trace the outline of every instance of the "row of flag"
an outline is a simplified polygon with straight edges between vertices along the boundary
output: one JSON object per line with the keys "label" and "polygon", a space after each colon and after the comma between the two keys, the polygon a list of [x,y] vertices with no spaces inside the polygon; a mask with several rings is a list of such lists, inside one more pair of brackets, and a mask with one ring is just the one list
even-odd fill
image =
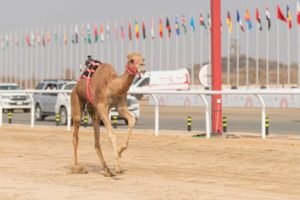
{"label": "row of flag", "polygon": [[[5,34],[0,35],[0,43],[2,50],[6,47],[13,46],[17,47],[22,46],[34,47],[35,46],[46,46],[54,42],[54,44],[67,45],[68,43],[77,44],[80,42],[79,37],[83,43],[90,44],[100,42],[98,41],[104,42],[104,39],[110,40],[113,37],[116,41],[119,37],[124,40],[127,36],[128,40],[132,41],[134,37],[138,40],[141,38],[146,40],[146,24],[144,19],[140,25],[136,19],[132,25],[131,20],[130,20],[127,27],[121,24],[119,31],[117,29],[115,24],[111,32],[110,29],[109,23],[107,23],[105,29],[102,22],[99,27],[95,24],[92,28],[89,24],[86,26],[81,26],[79,31],[78,25],[75,25],[74,29],[68,33],[64,30],[62,34],[56,33],[51,33],[48,31],[40,33],[37,31],[33,31],[22,36]],[[196,29],[196,23],[193,15],[188,21],[184,15],[180,18],[176,15],[173,26],[167,16],[164,22],[163,18],[159,18],[159,23],[158,32],[159,38],[163,38],[166,30],[166,37],[170,38],[172,34],[172,27],[174,27],[176,36],[180,36],[182,34],[186,34],[189,26],[193,33]],[[238,9],[236,12],[236,21],[244,33],[246,29],[243,24],[244,20],[250,31],[253,27],[250,11],[247,8],[243,18]],[[277,5],[277,19],[287,23],[287,28],[292,29],[292,14],[288,5],[286,9],[286,15],[284,15],[279,5]],[[204,28],[208,32],[210,31],[211,23],[210,15],[209,12],[205,18],[201,13],[199,19],[199,26]],[[263,30],[262,22],[260,12],[258,8],[255,9],[255,19],[259,30]],[[229,10],[227,13],[226,23],[228,27],[228,32],[232,34],[233,27],[233,23],[230,12]],[[268,6],[265,9],[265,17],[267,21],[267,29],[270,30],[271,26],[271,18]],[[150,34],[152,39],[155,39],[154,20],[152,16],[150,19]],[[297,22],[300,26],[300,5],[297,1]],[[141,24],[141,30],[139,29]]]}

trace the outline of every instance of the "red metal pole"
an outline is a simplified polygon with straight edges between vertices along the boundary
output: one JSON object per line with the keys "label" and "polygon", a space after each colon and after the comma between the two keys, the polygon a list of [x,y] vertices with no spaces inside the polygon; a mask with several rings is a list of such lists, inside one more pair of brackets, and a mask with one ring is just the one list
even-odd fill
{"label": "red metal pole", "polygon": [[[211,25],[212,23],[211,30],[211,45],[212,71],[212,90],[222,90],[222,77],[221,54],[221,0],[211,0]],[[222,96],[220,95],[212,95],[211,105],[212,123],[212,133],[217,134],[222,134]]]}

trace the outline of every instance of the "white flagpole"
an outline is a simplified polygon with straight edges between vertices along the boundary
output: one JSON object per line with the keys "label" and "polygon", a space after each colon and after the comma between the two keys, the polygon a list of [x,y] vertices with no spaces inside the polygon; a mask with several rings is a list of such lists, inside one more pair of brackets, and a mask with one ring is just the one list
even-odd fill
{"label": "white flagpole", "polygon": [[9,69],[10,67],[9,76],[9,80],[11,84],[13,82],[12,78],[13,72],[12,72],[14,67],[13,65],[13,61],[12,56],[14,52],[13,53],[14,49],[12,48],[14,48],[11,42],[12,32],[10,31],[8,36],[9,48],[9,67],[10,65]]}
{"label": "white flagpole", "polygon": [[159,50],[160,54],[160,70],[162,70],[162,39],[164,38],[160,38],[160,52]]}
{"label": "white flagpole", "polygon": [[237,62],[236,67],[236,87],[239,87],[239,27],[237,24],[237,48],[236,46],[237,55],[236,60],[237,58],[236,64]]}
{"label": "white flagpole", "polygon": [[249,28],[247,28],[246,31],[246,52],[247,50],[246,55],[246,86],[248,89],[249,85]]}
{"label": "white flagpole", "polygon": [[186,33],[183,33],[183,67],[186,68],[187,67],[186,64]]}
{"label": "white flagpole", "polygon": [[[58,65],[60,64],[59,61],[56,65],[56,54],[55,50],[56,46],[55,44],[56,42],[54,38],[54,41],[50,41],[52,42],[52,45],[46,41],[47,55],[47,78],[50,79],[51,79],[53,72],[51,73],[50,57],[49,59],[50,55],[50,46],[52,46],[53,60],[53,64],[54,66],[52,68],[54,72],[56,67],[62,67]],[[51,33],[55,36],[54,37],[59,37],[54,35],[56,34],[56,30],[54,29],[55,30]],[[48,28],[48,31],[47,36],[49,32],[50,34],[50,30]],[[57,38],[58,41],[60,39],[58,38]]]}
{"label": "white flagpole", "polygon": [[227,84],[229,87],[230,83],[230,33],[228,29],[227,36],[227,48],[228,46],[227,51]]}
{"label": "white flagpole", "polygon": [[[25,68],[24,73],[24,86],[27,90],[28,88],[27,81],[28,67],[27,69],[28,65],[27,66],[28,58],[28,51],[27,49],[29,48],[27,42],[25,42],[24,49],[24,70]],[[25,31],[26,36],[27,38],[27,36],[26,32],[28,31]]]}
{"label": "white flagpole", "polygon": [[169,36],[165,36],[167,37],[167,52],[166,61],[167,59],[166,64],[166,68],[169,69],[170,69],[169,62],[169,43],[170,39]]}
{"label": "white flagpole", "polygon": [[116,30],[117,24],[115,23],[117,23],[115,19],[114,24],[114,28],[113,32],[114,36],[113,39],[114,37],[114,47],[113,51],[114,57],[114,65],[115,69],[118,68],[120,67],[117,65],[117,38],[115,34],[117,34],[114,32],[118,30]]}
{"label": "white flagpole", "polygon": [[203,59],[203,31],[201,27],[200,28],[200,66],[202,69]]}
{"label": "white flagpole", "polygon": [[[260,24],[257,22],[256,23],[256,71],[255,76],[256,74],[256,79],[255,84],[256,82],[256,86],[258,89],[258,75],[259,71],[258,73],[259,61],[259,40],[258,33]],[[265,61],[268,62],[268,61],[269,60]],[[268,49],[268,44],[267,47]]]}
{"label": "white flagpole", "polygon": [[[38,78],[38,75],[39,73],[38,72],[39,68],[38,70],[38,58],[40,57],[39,55],[39,51],[38,51],[40,47],[39,45],[41,44],[40,42],[40,38],[39,39],[39,41],[37,41],[38,38],[36,38],[36,41],[35,53],[34,57],[35,55],[35,73],[34,78],[35,76],[35,81],[33,86],[34,88],[37,83],[37,81],[38,83],[40,78],[41,80],[41,73]],[[36,35],[35,37],[39,36],[40,37],[40,36],[38,34],[38,29],[34,30],[36,31]]]}
{"label": "white flagpole", "polygon": [[63,47],[63,62],[64,76],[65,81],[67,78],[67,73],[66,58],[66,47],[65,40],[66,26],[63,26],[63,45],[62,43]]}
{"label": "white flagpole", "polygon": [[279,29],[279,20],[277,20],[277,85],[281,84],[280,83],[280,67],[279,54],[279,50],[280,46],[279,39],[280,36],[278,35],[280,34]]}
{"label": "white flagpole", "polygon": [[[32,45],[32,47],[30,53],[31,53],[30,60],[30,70],[31,68],[30,73],[30,78],[29,76],[30,80],[30,88],[34,87],[33,86],[33,80],[34,66],[33,67],[34,60],[33,62],[34,56],[34,49],[32,49],[37,47],[35,47],[36,45],[35,40]],[[31,35],[32,37],[32,33],[33,33],[31,29]]]}
{"label": "white flagpole", "polygon": [[[120,47],[121,53],[121,57],[120,55],[121,59],[121,65],[120,63],[121,67],[121,71],[120,71],[122,74],[122,69],[124,62],[124,41],[123,36],[122,38],[123,33],[121,33],[121,49]],[[121,25],[123,28],[123,30],[121,31],[125,32],[124,26],[125,28],[123,21],[123,19],[121,19]]]}
{"label": "white flagpole", "polygon": [[192,28],[191,30],[191,81],[193,87],[194,85],[194,32]]}
{"label": "white flagpole", "polygon": [[72,34],[71,35],[72,31],[71,33],[72,29],[72,24],[70,27],[68,44],[69,46],[70,59],[69,66],[69,77],[70,81],[73,77],[72,78],[73,72],[73,51],[72,49],[74,48],[71,48],[75,45],[73,44],[72,43],[72,36],[71,38]]}
{"label": "white flagpole", "polygon": [[42,28],[41,31],[41,40],[42,46],[41,44],[41,49],[40,53],[41,51],[40,63],[40,67],[41,71],[40,69],[41,76],[41,80],[45,79],[44,78],[44,69],[43,71],[44,67],[43,59],[44,55],[43,57],[44,52],[44,48],[45,48],[43,44],[44,32]]}
{"label": "white flagpole", "polygon": [[300,88],[300,37],[299,28],[299,24],[297,27],[298,42],[298,88]]}
{"label": "white flagpole", "polygon": [[288,78],[287,83],[288,81],[288,86],[289,88],[291,83],[290,76],[290,31],[288,25],[290,23],[287,23],[287,50],[288,66],[288,70],[287,68],[288,74]]}
{"label": "white flagpole", "polygon": [[266,45],[267,53],[266,58],[267,56],[266,61],[266,87],[269,88],[269,29],[267,29],[266,34],[267,34],[266,41]]}
{"label": "white flagpole", "polygon": [[[176,34],[175,38],[176,36],[175,41],[175,47],[176,61],[175,66],[177,70],[178,68],[178,37],[177,33],[174,34]],[[176,33],[176,30],[175,31]]]}

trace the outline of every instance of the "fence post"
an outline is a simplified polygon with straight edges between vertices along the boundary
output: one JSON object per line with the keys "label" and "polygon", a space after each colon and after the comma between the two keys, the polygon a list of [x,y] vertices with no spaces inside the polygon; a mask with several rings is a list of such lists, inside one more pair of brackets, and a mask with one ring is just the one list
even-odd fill
{"label": "fence post", "polygon": [[206,126],[206,137],[209,138],[210,138],[211,134],[210,127],[211,129],[210,124],[210,111],[208,102],[206,98],[205,99],[205,95],[201,94],[199,95],[201,96],[203,103],[204,101],[205,106],[205,110]]}
{"label": "fence post", "polygon": [[156,94],[152,94],[153,99],[155,103],[155,135],[158,136],[159,132],[159,103],[155,95]]}
{"label": "fence post", "polygon": [[192,129],[192,117],[188,116],[187,119],[187,131],[189,131],[189,133]]}
{"label": "fence post", "polygon": [[261,125],[262,129],[261,127],[262,135],[262,139],[266,139],[265,124],[266,117],[265,108],[265,104],[263,98],[262,99],[261,95],[256,94],[256,96],[259,100],[260,101],[262,106],[261,109],[261,120],[262,120]]}

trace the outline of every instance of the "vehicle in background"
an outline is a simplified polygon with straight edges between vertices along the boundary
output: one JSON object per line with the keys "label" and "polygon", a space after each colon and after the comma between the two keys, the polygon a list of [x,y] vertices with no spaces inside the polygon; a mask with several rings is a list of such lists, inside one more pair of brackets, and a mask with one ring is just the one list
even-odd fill
{"label": "vehicle in background", "polygon": [[[36,120],[41,121],[43,121],[46,117],[55,115],[55,106],[57,99],[58,94],[50,93],[35,93],[33,96],[34,100],[35,112],[35,116]],[[50,90],[48,91],[55,90],[60,90],[64,84],[65,84],[69,81],[59,80],[45,80],[43,81],[38,83],[36,87],[34,88],[37,90]]]}
{"label": "vehicle in background", "polygon": [[[8,111],[9,110],[13,112],[15,110],[22,110],[25,112],[29,112],[31,108],[32,102],[29,95],[28,94],[24,92],[25,93],[4,93],[0,94],[1,98],[2,101],[0,103],[2,103],[2,106],[4,111]],[[15,83],[0,83],[0,90],[22,90],[19,85],[18,85]]]}
{"label": "vehicle in background", "polygon": [[[72,111],[69,109],[71,109],[69,104],[71,103],[69,93],[68,95],[62,93],[58,94],[57,99],[55,106],[55,113],[59,113],[60,115],[60,123],[63,125],[67,124],[68,117],[68,113]],[[139,102],[135,97],[131,95],[127,95],[128,104],[128,108],[132,115],[137,119],[140,115],[140,107]],[[112,108],[109,113],[110,120],[111,118],[112,120],[113,116],[117,116],[117,119],[122,119],[124,120],[126,124],[128,124],[127,120],[119,116],[119,115],[116,108]],[[76,81],[71,81],[73,82],[69,82],[62,86],[61,90],[72,90],[76,84]],[[90,116],[89,118],[89,123],[91,123]]]}
{"label": "vehicle in background", "polygon": [[184,68],[176,70],[158,71],[154,71],[146,72],[143,76],[142,74],[141,78],[136,77],[132,84],[130,88],[132,90],[137,89],[158,90],[189,90],[190,86],[190,79],[188,70]]}
{"label": "vehicle in background", "polygon": [[[141,90],[139,89],[148,90],[189,90],[190,88],[190,78],[188,70],[184,68],[175,70],[157,71],[151,71],[147,72],[143,75],[140,76],[142,77],[135,77],[135,78],[130,88],[130,90]],[[133,95],[139,99],[140,99],[145,95],[139,94]]]}

